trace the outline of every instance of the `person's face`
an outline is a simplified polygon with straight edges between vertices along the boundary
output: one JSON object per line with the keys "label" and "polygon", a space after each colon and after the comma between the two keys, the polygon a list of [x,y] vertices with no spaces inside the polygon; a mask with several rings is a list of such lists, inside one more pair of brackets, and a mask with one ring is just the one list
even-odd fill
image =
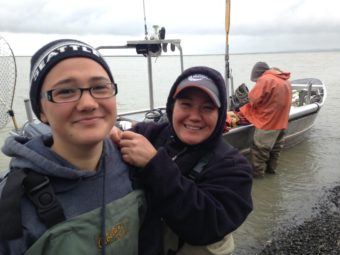
{"label": "person's face", "polygon": [[[54,103],[49,101],[45,98],[41,98],[41,106],[42,112],[40,116],[42,121],[48,123],[51,128],[54,141],[54,146],[67,146],[68,144],[72,146],[93,145],[100,143],[109,132],[115,123],[116,117],[116,97],[114,96],[104,99],[96,99],[92,97],[88,91],[83,91],[82,95],[78,101],[63,103]],[[71,58],[62,61],[55,65],[47,75],[44,81],[41,91],[45,92],[52,89],[61,88],[89,88],[101,84],[110,82],[109,76],[100,64],[88,58]]]}
{"label": "person's face", "polygon": [[214,104],[208,95],[199,89],[195,88],[189,88],[182,91],[180,97],[175,100],[173,112],[172,121],[173,127],[178,138],[183,142],[187,144],[192,145],[198,144],[204,141],[211,135],[215,128],[217,124],[218,116],[218,108]]}

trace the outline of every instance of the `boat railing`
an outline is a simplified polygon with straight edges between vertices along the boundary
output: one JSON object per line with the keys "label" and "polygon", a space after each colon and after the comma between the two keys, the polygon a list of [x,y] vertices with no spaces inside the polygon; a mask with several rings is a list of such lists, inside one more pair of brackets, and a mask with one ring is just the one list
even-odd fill
{"label": "boat railing", "polygon": [[305,84],[293,84],[292,82],[292,88],[295,89],[293,88],[300,89],[305,89],[303,88],[307,89],[310,88],[310,89],[314,88],[315,89],[323,89],[324,87],[324,85],[322,84],[307,84],[309,83]]}
{"label": "boat railing", "polygon": [[[304,79],[294,80],[290,83],[292,83],[293,96],[292,103],[293,106],[299,106],[297,107],[313,104],[315,103],[319,105],[318,106],[323,104],[326,98],[326,90],[324,84],[319,79],[311,78],[307,78],[309,79]],[[298,93],[298,99],[294,101],[294,93]]]}
{"label": "boat railing", "polygon": [[302,107],[291,107],[289,117],[289,121],[291,121],[295,119],[299,118],[303,116],[307,116],[307,115],[315,113],[319,111],[320,107],[321,106],[317,103],[312,103],[314,104],[310,104],[302,106],[303,107],[303,111],[301,108]]}

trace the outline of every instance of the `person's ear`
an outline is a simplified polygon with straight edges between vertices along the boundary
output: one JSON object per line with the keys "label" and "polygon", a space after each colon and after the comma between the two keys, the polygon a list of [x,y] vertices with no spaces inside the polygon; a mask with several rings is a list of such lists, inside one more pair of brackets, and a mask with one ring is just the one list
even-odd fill
{"label": "person's ear", "polygon": [[40,114],[40,119],[43,123],[48,124],[48,120],[46,116],[42,111]]}

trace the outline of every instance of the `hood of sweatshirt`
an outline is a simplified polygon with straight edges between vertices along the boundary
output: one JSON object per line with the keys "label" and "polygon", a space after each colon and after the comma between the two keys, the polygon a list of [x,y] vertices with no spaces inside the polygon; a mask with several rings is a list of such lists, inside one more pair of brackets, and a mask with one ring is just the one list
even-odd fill
{"label": "hood of sweatshirt", "polygon": [[[10,168],[28,168],[36,172],[50,176],[71,179],[77,179],[88,176],[92,176],[97,172],[93,171],[81,171],[50,149],[53,142],[51,135],[45,135],[32,138],[21,137],[17,136],[11,136],[7,138],[3,147],[2,146],[2,151],[6,156],[11,157]],[[108,149],[107,143],[110,141],[105,141],[104,144]]]}
{"label": "hood of sweatshirt", "polygon": [[289,72],[278,71],[278,70],[271,69],[266,71],[265,71],[263,75],[267,75],[270,74],[275,76],[279,78],[284,80],[288,80],[290,77],[291,73]]}

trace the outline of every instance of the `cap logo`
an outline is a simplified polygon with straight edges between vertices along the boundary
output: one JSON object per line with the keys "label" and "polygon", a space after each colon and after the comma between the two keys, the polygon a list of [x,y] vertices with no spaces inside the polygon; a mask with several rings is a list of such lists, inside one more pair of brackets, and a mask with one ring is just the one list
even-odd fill
{"label": "cap logo", "polygon": [[202,74],[195,74],[193,75],[192,75],[187,78],[188,80],[193,82],[196,81],[207,80],[211,81],[212,80],[208,77]]}
{"label": "cap logo", "polygon": [[92,54],[98,57],[101,57],[100,53],[95,49],[86,45],[78,43],[74,43],[72,44],[62,45],[58,45],[54,48],[45,53],[42,58],[38,61],[33,70],[32,74],[31,81],[36,80],[40,73],[44,68],[51,60],[57,56],[66,52],[85,52],[88,54]]}

